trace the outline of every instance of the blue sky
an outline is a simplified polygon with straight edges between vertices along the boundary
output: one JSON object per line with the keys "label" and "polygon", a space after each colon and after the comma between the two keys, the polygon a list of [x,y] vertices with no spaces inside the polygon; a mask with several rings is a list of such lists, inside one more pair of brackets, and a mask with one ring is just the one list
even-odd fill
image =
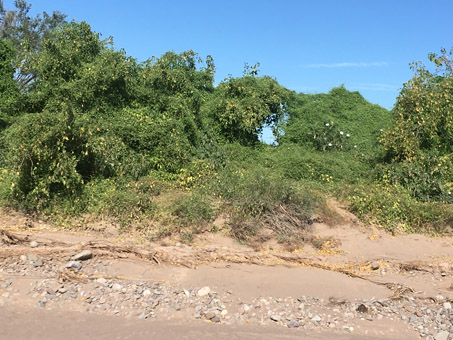
{"label": "blue sky", "polygon": [[[417,60],[427,63],[428,52],[437,52],[442,47],[449,49],[453,47],[452,0],[423,1],[419,0],[382,0],[378,1],[326,0],[312,1],[280,0],[202,1],[192,0],[154,1],[134,0],[126,1],[104,0],[29,0],[33,13],[58,10],[68,15],[68,20],[87,21],[94,30],[106,37],[113,36],[116,48],[124,48],[128,54],[142,61],[153,56],[159,56],[170,50],[177,52],[192,49],[202,57],[212,54],[217,68],[216,81],[220,81],[229,75],[241,76],[245,61],[251,65],[260,62],[260,74],[274,77],[283,85],[298,92],[311,93],[327,92],[333,87],[343,84],[347,89],[359,91],[367,100],[387,108],[392,108],[401,85],[411,77],[410,62]],[[5,7],[12,8],[13,0],[5,0]]]}

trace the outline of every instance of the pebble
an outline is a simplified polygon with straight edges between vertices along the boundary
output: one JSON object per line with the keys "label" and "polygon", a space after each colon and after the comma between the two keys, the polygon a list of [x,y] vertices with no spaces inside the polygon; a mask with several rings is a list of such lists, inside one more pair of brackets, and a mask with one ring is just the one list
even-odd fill
{"label": "pebble", "polygon": [[322,320],[322,318],[318,315],[314,315],[311,319],[312,322],[318,322]]}
{"label": "pebble", "polygon": [[97,277],[96,282],[101,285],[105,285],[107,281],[105,278],[101,277],[102,278],[98,278]]}
{"label": "pebble", "polygon": [[36,241],[31,241],[30,243],[30,247],[33,248],[35,248],[39,246],[38,242]]}
{"label": "pebble", "polygon": [[451,310],[452,308],[451,303],[449,302],[445,302],[443,305],[444,309],[447,310]]}
{"label": "pebble", "polygon": [[279,322],[281,320],[281,316],[277,314],[272,314],[270,317],[270,318],[272,321]]}
{"label": "pebble", "polygon": [[372,270],[378,270],[380,267],[379,263],[373,263],[371,267]]}
{"label": "pebble", "polygon": [[216,318],[216,316],[215,312],[211,311],[210,311],[205,314],[205,318],[209,320],[213,319],[215,316]]}
{"label": "pebble", "polygon": [[82,263],[79,261],[71,261],[67,262],[65,267],[69,269],[76,270],[74,271],[79,271],[82,267]]}
{"label": "pebble", "polygon": [[298,328],[300,326],[298,321],[294,320],[290,320],[287,324],[287,327],[290,328]]}
{"label": "pebble", "polygon": [[447,331],[443,331],[438,333],[437,333],[435,337],[433,338],[436,340],[448,340],[449,334],[449,332]]}
{"label": "pebble", "polygon": [[199,297],[202,297],[207,295],[211,293],[211,291],[209,287],[206,286],[204,287],[200,289],[199,289],[197,293]]}
{"label": "pebble", "polygon": [[89,259],[92,258],[93,255],[91,251],[89,250],[83,250],[83,251],[77,254],[72,257],[72,260],[77,261],[84,261]]}

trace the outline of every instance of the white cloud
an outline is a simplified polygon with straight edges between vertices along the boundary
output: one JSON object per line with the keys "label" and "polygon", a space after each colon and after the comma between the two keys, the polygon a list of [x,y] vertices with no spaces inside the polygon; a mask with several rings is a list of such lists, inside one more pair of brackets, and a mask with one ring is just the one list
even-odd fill
{"label": "white cloud", "polygon": [[347,68],[356,67],[354,68],[361,67],[383,67],[388,65],[388,63],[386,62],[343,62],[339,63],[333,63],[319,64],[315,64],[303,65],[304,68]]}

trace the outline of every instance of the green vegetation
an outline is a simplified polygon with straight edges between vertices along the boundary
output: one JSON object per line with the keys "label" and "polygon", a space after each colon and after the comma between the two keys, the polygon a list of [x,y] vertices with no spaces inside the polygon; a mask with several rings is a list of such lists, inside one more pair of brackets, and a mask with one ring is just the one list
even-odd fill
{"label": "green vegetation", "polygon": [[[113,48],[112,39],[104,40],[85,23],[65,22],[61,13],[33,18],[28,17],[29,6],[23,1],[16,1],[16,11],[0,10],[0,203],[64,223],[76,224],[106,218],[118,225],[121,231],[136,230],[151,239],[174,235],[189,243],[196,233],[223,228],[240,241],[259,245],[275,234],[282,243],[295,244],[310,240],[309,227],[315,217],[327,221],[333,216],[326,204],[327,198],[333,196],[346,202],[352,211],[369,223],[378,223],[391,232],[451,233],[453,221],[453,82],[452,55],[443,50],[429,56],[439,69],[433,73],[420,64],[414,64],[414,77],[405,84],[392,111],[370,104],[358,93],[338,87],[325,94],[309,95],[290,91],[270,77],[258,75],[258,66],[246,66],[242,78],[228,78],[214,87],[215,63],[209,55],[204,60],[191,50],[179,54],[170,52],[142,63]],[[258,137],[265,125],[273,127],[278,147],[261,144]],[[214,223],[220,215],[227,221],[222,225]]]}

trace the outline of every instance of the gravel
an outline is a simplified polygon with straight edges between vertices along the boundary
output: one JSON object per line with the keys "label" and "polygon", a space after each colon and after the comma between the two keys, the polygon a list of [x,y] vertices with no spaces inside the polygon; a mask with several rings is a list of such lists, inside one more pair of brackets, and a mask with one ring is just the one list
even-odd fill
{"label": "gravel", "polygon": [[[67,262],[63,259],[45,257],[39,258],[35,255],[29,253],[25,259],[23,255],[12,256],[0,263],[0,306],[9,303],[18,297],[16,281],[24,277],[32,278],[32,283],[25,293],[37,307],[46,308],[84,309],[89,312],[121,316],[146,320],[174,318],[178,315],[191,319],[203,319],[210,322],[231,325],[242,325],[248,323],[262,325],[277,324],[283,327],[311,330],[320,330],[324,329],[340,333],[355,333],[366,319],[370,322],[383,319],[390,319],[418,332],[422,338],[434,340],[448,340],[453,330],[453,312],[450,299],[438,295],[435,299],[419,299],[410,296],[397,299],[376,299],[334,300],[302,295],[297,298],[269,296],[245,299],[239,299],[232,291],[217,292],[217,287],[178,286],[165,282],[149,280],[125,280],[101,275],[104,269],[110,265],[109,259],[73,260]],[[72,275],[81,275],[81,279],[62,279],[62,270],[79,272]],[[79,253],[68,258],[83,259]]]}

